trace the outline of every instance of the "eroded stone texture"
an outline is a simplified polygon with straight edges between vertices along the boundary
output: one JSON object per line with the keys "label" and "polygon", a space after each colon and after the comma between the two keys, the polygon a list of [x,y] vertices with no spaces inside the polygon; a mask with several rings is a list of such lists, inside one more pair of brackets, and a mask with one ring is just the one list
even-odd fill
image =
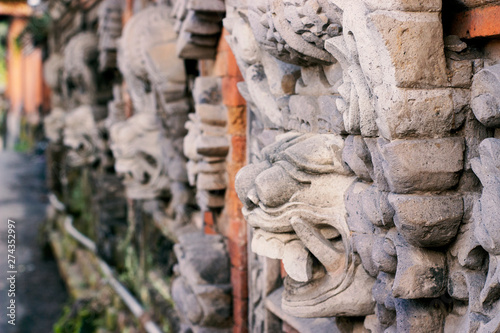
{"label": "eroded stone texture", "polygon": [[68,159],[69,164],[73,166],[79,166],[88,165],[97,161],[98,153],[96,144],[99,139],[98,129],[95,119],[94,111],[91,106],[83,105],[69,112],[64,119],[63,141],[65,146],[69,148]]}
{"label": "eroded stone texture", "polygon": [[63,108],[63,98],[62,93],[63,83],[64,57],[57,53],[53,53],[44,63],[43,68],[43,72],[45,83],[51,88],[51,101],[52,109],[49,115],[44,118],[44,127],[45,135],[52,143],[60,145],[62,144],[62,137],[63,133],[65,112]]}
{"label": "eroded stone texture", "polygon": [[191,59],[211,59],[215,58],[217,44],[221,30],[221,23],[226,10],[224,0],[177,0],[173,9],[173,15],[176,20],[175,26],[175,30],[178,34],[176,50],[177,54],[180,58]]}
{"label": "eroded stone texture", "polygon": [[184,141],[184,153],[189,159],[187,166],[189,180],[191,186],[195,186],[197,190],[197,202],[203,212],[211,208],[220,208],[224,206],[225,189],[227,185],[226,164],[225,159],[229,149],[229,141],[226,135],[227,112],[222,103],[221,86],[221,79],[210,77],[198,77],[195,81],[193,92],[193,98],[195,102],[195,113],[190,115],[190,121],[187,122],[186,127],[189,131]]}
{"label": "eroded stone texture", "polygon": [[471,107],[477,119],[484,125],[488,127],[500,127],[500,111],[499,107],[500,99],[500,65],[495,65],[490,67],[486,67],[475,75],[471,89]]}
{"label": "eroded stone texture", "polygon": [[[156,162],[153,168],[162,169],[162,176],[169,177],[169,182],[163,182],[153,185],[158,191],[160,186],[164,187],[162,191],[170,191],[172,195],[170,209],[178,225],[189,223],[189,207],[192,203],[192,192],[189,187],[186,166],[186,159],[183,153],[183,140],[186,133],[185,125],[190,107],[186,86],[186,74],[183,60],[179,59],[175,54],[176,35],[171,17],[172,9],[166,5],[159,5],[144,9],[132,17],[124,28],[119,48],[118,61],[119,67],[127,84],[135,113],[142,114],[148,113],[158,121],[160,118],[159,130],[162,134],[162,144],[153,149],[161,149],[162,161],[156,160],[159,156],[154,155]],[[139,180],[144,176],[135,175]],[[137,132],[135,136],[141,137]],[[170,188],[166,185],[170,182]]]}
{"label": "eroded stone texture", "polygon": [[304,317],[345,315],[350,316],[366,315],[373,311],[373,304],[369,293],[373,280],[362,267],[358,267],[360,263],[358,255],[354,253],[351,232],[345,218],[346,210],[343,198],[346,191],[354,180],[341,161],[342,148],[344,143],[341,137],[333,135],[320,135],[288,133],[262,151],[262,161],[243,168],[237,175],[236,186],[240,199],[245,205],[243,213],[249,224],[255,229],[252,241],[252,249],[259,254],[278,259],[282,259],[288,275],[286,279],[282,305],[285,311]]}
{"label": "eroded stone texture", "polygon": [[135,115],[123,122],[120,122],[112,126],[110,131],[111,139],[111,148],[116,161],[115,166],[116,172],[124,177],[124,183],[128,197],[136,199],[150,199],[158,197],[165,196],[168,191],[170,182],[168,176],[166,162],[163,157],[161,147],[166,144],[166,139],[159,123],[159,119],[154,114],[146,113],[140,113]]}
{"label": "eroded stone texture", "polygon": [[64,66],[62,88],[64,104],[69,110],[64,121],[63,139],[64,145],[69,148],[68,159],[70,165],[77,166],[90,165],[102,161],[105,150],[104,136],[101,134],[105,131],[104,120],[107,115],[107,110],[104,104],[110,96],[110,84],[102,79],[98,72],[97,63],[98,52],[97,47],[97,36],[91,32],[81,32],[70,40],[64,51]]}
{"label": "eroded stone texture", "polygon": [[175,269],[178,275],[172,284],[172,295],[177,309],[181,316],[183,326],[183,332],[231,332],[231,301],[230,266],[228,254],[222,237],[218,235],[206,235],[198,232],[182,235],[179,239],[179,243],[175,245],[174,249],[178,260],[178,264]]}
{"label": "eroded stone texture", "polygon": [[117,68],[117,58],[118,40],[121,35],[122,29],[122,12],[123,2],[119,0],[105,0],[100,4],[99,13],[98,29],[99,41],[99,70],[102,71]]}
{"label": "eroded stone texture", "polygon": [[[235,2],[237,12],[223,22],[230,33],[228,38],[245,81],[239,84],[240,92],[247,101],[250,110],[249,139],[250,164],[238,173],[236,186],[247,222],[253,229],[251,249],[257,254],[281,260],[286,273],[282,307],[289,314],[308,317],[358,315],[366,316],[365,327],[375,332],[495,331],[497,323],[491,304],[497,304],[495,244],[492,216],[498,194],[484,183],[494,182],[488,170],[499,154],[487,139],[478,150],[479,143],[493,133],[483,126],[494,127],[498,81],[495,65],[481,70],[480,59],[468,52],[468,45],[453,36],[443,36],[440,1],[260,1]],[[362,291],[349,295],[349,287],[337,293],[325,292],[317,267],[333,278],[344,268],[338,255],[349,251],[360,264],[352,277],[343,279],[352,284],[377,279],[371,292],[376,304],[370,304],[371,310],[364,311]],[[472,168],[483,184],[483,195],[478,203],[479,184],[471,171],[471,160],[478,157]],[[323,209],[335,209],[324,222],[317,222]],[[489,269],[485,265],[485,249],[490,254]],[[323,306],[313,298],[323,294]],[[339,236],[343,241],[343,248],[335,244]],[[358,313],[349,306],[357,301]],[[471,118],[471,108],[479,122]],[[266,323],[250,323],[257,327]]]}

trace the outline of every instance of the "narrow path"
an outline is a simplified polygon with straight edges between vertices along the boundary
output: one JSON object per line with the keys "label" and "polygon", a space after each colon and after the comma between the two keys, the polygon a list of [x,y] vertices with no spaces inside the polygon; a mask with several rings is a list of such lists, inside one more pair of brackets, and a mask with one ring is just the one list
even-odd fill
{"label": "narrow path", "polygon": [[[36,332],[47,333],[52,332],[52,326],[61,314],[62,307],[68,298],[64,285],[58,273],[57,266],[54,260],[44,258],[39,240],[39,230],[44,220],[46,208],[48,204],[44,179],[44,159],[39,156],[33,156],[7,151],[0,151],[0,332],[11,333],[23,333]],[[15,293],[16,315],[15,326],[8,324],[7,307],[11,298],[8,297],[9,285],[8,281],[7,242],[7,219],[15,220],[16,240],[16,289]]]}

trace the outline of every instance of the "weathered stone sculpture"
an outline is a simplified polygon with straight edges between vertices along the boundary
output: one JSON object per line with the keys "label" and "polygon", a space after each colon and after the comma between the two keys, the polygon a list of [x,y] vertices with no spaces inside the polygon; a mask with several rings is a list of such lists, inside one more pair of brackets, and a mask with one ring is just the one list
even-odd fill
{"label": "weathered stone sculpture", "polygon": [[83,105],[69,112],[65,117],[64,130],[64,145],[70,149],[68,153],[68,163],[72,166],[80,166],[89,165],[97,161],[98,157],[98,153],[96,145],[99,138],[97,125],[94,119],[94,113],[92,107],[88,105]]}
{"label": "weathered stone sculpture", "polygon": [[221,24],[225,11],[225,5],[224,0],[206,0],[202,1],[194,0],[177,0],[173,11],[173,15],[176,20],[175,31],[179,34],[176,49],[177,54],[180,58],[191,59],[211,59],[215,58],[217,44],[221,30]]}
{"label": "weathered stone sculpture", "polygon": [[[492,222],[478,224],[478,217],[491,221],[489,210],[492,194],[490,165],[494,165],[494,141],[479,142],[493,134],[474,119],[468,105],[482,125],[496,127],[499,72],[495,65],[481,70],[475,60],[458,54],[468,47],[449,48],[445,56],[440,12],[442,3],[408,3],[400,1],[284,1],[262,0],[240,4],[238,14],[224,20],[230,35],[228,39],[245,79],[239,86],[251,112],[249,147],[250,165],[239,172],[236,185],[248,223],[253,229],[252,251],[268,257],[281,259],[287,272],[282,307],[288,313],[297,316],[366,316],[364,326],[373,332],[440,332],[445,328],[449,331],[496,331],[497,319],[490,305],[499,303],[493,285],[495,271]],[[319,270],[351,286],[360,283],[366,287],[375,279],[372,290],[351,295],[348,287],[328,294],[328,286],[334,291],[337,285],[318,278]],[[357,273],[340,279],[342,270],[351,267],[340,260],[348,252]],[[481,201],[477,202],[479,188],[471,167],[484,185]],[[259,285],[270,279],[256,272],[252,284]],[[317,217],[324,210],[332,210],[323,221]],[[485,267],[485,250],[490,254],[490,268]],[[256,259],[250,265],[262,268],[262,260]],[[262,324],[250,323],[255,333]],[[322,303],[314,299],[315,294],[323,296]],[[481,160],[470,164],[479,153]],[[485,279],[488,287],[481,292]],[[302,306],[291,306],[295,300]]]}
{"label": "weathered stone sculpture", "polygon": [[98,95],[103,92],[99,90],[97,76],[97,68],[96,63],[98,55],[97,45],[98,41],[97,36],[91,32],[82,32],[71,39],[66,46],[64,53],[64,77],[63,92],[69,108],[73,108],[82,105],[94,105],[98,99]]}
{"label": "weathered stone sculpture", "polygon": [[103,104],[109,96],[109,86],[99,78],[97,71],[97,36],[90,32],[82,32],[71,39],[65,49],[64,56],[63,94],[65,102],[70,110],[65,118],[64,139],[64,144],[70,148],[69,157],[69,163],[74,166],[81,166],[94,163],[100,159],[100,154],[104,152],[97,148],[106,146],[102,143],[103,120],[107,115],[107,109]]}
{"label": "weathered stone sculpture", "polygon": [[[192,195],[187,183],[186,160],[182,152],[183,146],[183,139],[186,132],[184,125],[187,120],[190,107],[186,94],[186,76],[183,61],[175,56],[175,32],[170,18],[171,8],[165,5],[159,5],[148,8],[133,16],[124,29],[121,41],[118,60],[120,68],[128,87],[136,114],[145,113],[158,114],[163,126],[162,132],[165,137],[165,142],[160,146],[163,151],[162,163],[166,168],[166,175],[170,180],[170,190],[172,194],[171,208],[175,213],[175,221],[180,225],[189,222],[189,207]],[[165,182],[157,185],[167,186]]]}
{"label": "weathered stone sculpture", "polygon": [[167,144],[160,125],[159,120],[156,115],[149,113],[139,113],[123,122],[119,122],[112,126],[110,130],[111,140],[111,148],[116,161],[115,166],[116,172],[124,177],[124,184],[126,188],[127,196],[134,199],[151,199],[168,195],[168,190],[170,182],[167,173],[167,168],[162,153],[162,146]]}
{"label": "weathered stone sculpture", "polygon": [[175,279],[172,285],[172,295],[182,320],[183,332],[231,332],[231,292],[229,259],[222,236],[217,235],[206,235],[197,232],[183,235],[179,238],[179,242],[174,248],[178,261],[176,269],[180,276]]}
{"label": "weathered stone sculpture", "polygon": [[189,131],[184,141],[184,154],[188,157],[187,170],[191,186],[196,186],[197,192],[197,202],[203,212],[211,208],[219,208],[224,206],[224,197],[227,181],[225,158],[229,150],[229,142],[226,136],[227,111],[222,104],[221,83],[220,78],[206,77],[198,77],[194,84],[193,95],[196,113],[190,115],[190,121],[185,125]]}
{"label": "weathered stone sculpture", "polygon": [[119,0],[105,0],[100,4],[99,13],[98,29],[99,43],[99,70],[102,71],[109,69],[113,69],[117,67],[117,58],[118,40],[121,35],[122,29],[122,9],[123,3]]}
{"label": "weathered stone sculpture", "polygon": [[45,61],[43,69],[44,79],[46,83],[51,89],[51,99],[52,109],[49,115],[44,118],[44,128],[46,137],[52,142],[56,144],[62,144],[62,135],[64,124],[64,118],[65,112],[63,108],[62,93],[62,84],[64,65],[64,59],[60,54],[54,53]]}
{"label": "weathered stone sculpture", "polygon": [[344,195],[355,179],[340,159],[344,143],[340,136],[290,133],[262,151],[262,161],[244,168],[239,172],[236,182],[240,199],[245,203],[244,214],[247,221],[254,229],[252,248],[258,254],[282,260],[288,275],[285,281],[285,293],[283,297],[283,309],[296,315],[309,317],[322,316],[360,316],[372,313],[374,305],[370,293],[374,280],[360,265],[360,259],[354,252],[350,228],[347,223]]}

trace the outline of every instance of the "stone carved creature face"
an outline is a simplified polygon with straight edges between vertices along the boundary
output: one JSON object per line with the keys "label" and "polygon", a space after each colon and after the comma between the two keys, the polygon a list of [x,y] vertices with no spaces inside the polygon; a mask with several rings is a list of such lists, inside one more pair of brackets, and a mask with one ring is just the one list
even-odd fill
{"label": "stone carved creature face", "polygon": [[77,35],[70,40],[64,52],[64,78],[63,91],[66,99],[70,100],[72,104],[70,107],[86,104],[90,105],[95,104],[97,97],[97,75],[96,71],[98,54],[97,45],[97,36],[89,32],[85,32]]}
{"label": "stone carved creature face", "polygon": [[80,166],[92,164],[97,160],[97,153],[96,144],[99,139],[99,137],[97,125],[94,119],[94,113],[91,106],[84,105],[75,109],[66,115],[64,119],[64,145],[70,148],[68,155],[70,165],[75,166]]}
{"label": "stone carved creature face", "polygon": [[283,61],[299,65],[310,65],[311,63],[330,64],[334,62],[333,57],[323,49],[325,39],[340,35],[342,31],[341,22],[342,14],[339,8],[325,0],[256,0],[248,0],[248,19],[257,40],[261,47],[274,56]]}
{"label": "stone carved creature face", "polygon": [[147,113],[141,113],[133,116],[126,121],[116,124],[111,127],[111,149],[116,160],[115,167],[117,173],[123,175],[125,178],[124,182],[127,189],[127,194],[130,198],[139,199],[151,199],[160,196],[168,188],[169,182],[166,171],[167,167],[163,161],[162,154],[162,148],[166,140],[161,131],[161,127],[159,121],[155,115]]}
{"label": "stone carved creature face", "polygon": [[244,167],[238,174],[236,180],[236,188],[240,199],[244,204],[243,213],[247,221],[254,229],[252,244],[252,250],[258,254],[277,259],[282,259],[288,275],[285,281],[285,289],[282,306],[284,310],[296,316],[306,317],[329,316],[357,316],[369,314],[373,311],[373,303],[371,299],[371,288],[373,281],[361,266],[359,258],[354,252],[349,228],[346,222],[346,212],[344,200],[344,194],[355,179],[343,164],[341,158],[343,141],[340,136],[326,134],[322,135],[289,133],[279,137],[275,143],[263,149],[261,162]]}
{"label": "stone carved creature face", "polygon": [[65,114],[64,110],[58,107],[56,107],[51,110],[51,113],[44,118],[44,127],[45,135],[52,143],[61,144],[63,137],[63,133],[65,122]]}

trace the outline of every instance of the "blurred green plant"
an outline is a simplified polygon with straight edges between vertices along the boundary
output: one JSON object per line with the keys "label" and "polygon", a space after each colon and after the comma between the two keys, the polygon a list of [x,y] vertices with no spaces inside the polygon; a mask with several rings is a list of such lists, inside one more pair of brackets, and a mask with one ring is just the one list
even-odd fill
{"label": "blurred green plant", "polygon": [[34,46],[38,46],[44,43],[48,35],[51,25],[51,18],[48,13],[43,13],[43,14],[31,16],[29,18],[26,26],[16,39],[16,43],[19,48],[22,48],[23,42],[25,38],[30,38]]}
{"label": "blurred green plant", "polygon": [[86,333],[95,332],[98,327],[104,327],[104,315],[101,309],[96,309],[89,300],[78,300],[70,306],[68,305],[64,307],[63,314],[54,325],[53,328],[54,333]]}
{"label": "blurred green plant", "polygon": [[34,146],[34,130],[33,126],[28,123],[25,117],[21,117],[21,128],[20,135],[18,140],[15,144],[14,149],[16,152],[27,153],[32,151]]}

